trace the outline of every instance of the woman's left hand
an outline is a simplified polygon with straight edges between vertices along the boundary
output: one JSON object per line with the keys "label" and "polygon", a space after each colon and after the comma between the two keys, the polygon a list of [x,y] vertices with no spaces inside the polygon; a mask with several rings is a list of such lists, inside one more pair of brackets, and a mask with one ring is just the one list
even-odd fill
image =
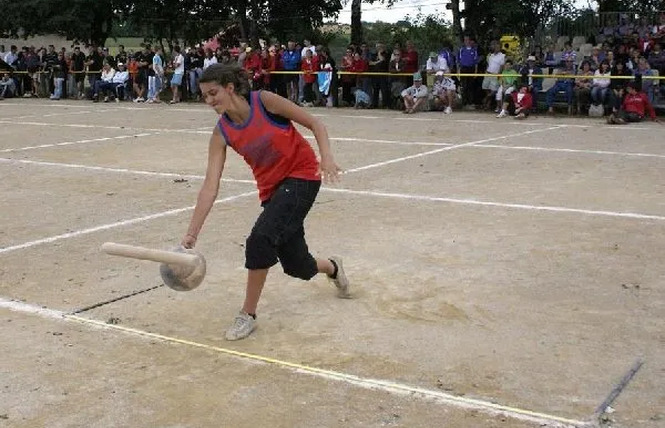
{"label": "woman's left hand", "polygon": [[319,174],[325,183],[335,183],[339,181],[339,175],[343,170],[335,163],[334,159],[330,158],[322,158],[320,163]]}

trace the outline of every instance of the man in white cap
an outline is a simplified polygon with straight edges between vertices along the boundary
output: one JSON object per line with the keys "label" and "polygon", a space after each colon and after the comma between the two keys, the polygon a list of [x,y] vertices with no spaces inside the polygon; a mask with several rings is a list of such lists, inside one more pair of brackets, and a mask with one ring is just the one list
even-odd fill
{"label": "man in white cap", "polygon": [[435,77],[432,91],[434,108],[439,111],[443,110],[445,114],[452,114],[452,106],[454,105],[457,95],[455,82],[450,78],[446,76],[443,71],[437,72]]}
{"label": "man in white cap", "polygon": [[401,93],[405,107],[404,114],[411,114],[423,109],[427,102],[428,96],[428,87],[422,84],[422,75],[418,72],[413,75],[414,85],[405,89]]}

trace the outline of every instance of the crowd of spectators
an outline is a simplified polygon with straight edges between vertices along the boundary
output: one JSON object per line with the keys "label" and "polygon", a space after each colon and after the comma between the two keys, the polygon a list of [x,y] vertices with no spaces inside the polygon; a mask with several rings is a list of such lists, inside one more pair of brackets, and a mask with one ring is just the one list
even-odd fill
{"label": "crowd of spectators", "polygon": [[[122,45],[112,56],[107,48],[92,46],[83,49],[75,45],[70,53],[66,49],[23,47],[20,51],[14,45],[7,51],[0,45],[0,68],[4,68],[0,85],[0,97],[26,97],[47,96],[55,100],[64,98],[87,99],[94,101],[129,100],[136,102],[160,103],[165,88],[171,87],[171,104],[185,99],[200,100],[198,80],[205,69],[212,63],[235,63],[246,70],[252,88],[273,91],[303,106],[314,106],[399,109],[409,114],[424,110],[439,110],[449,114],[455,107],[494,110],[499,118],[511,115],[524,119],[541,100],[552,114],[557,103],[566,105],[569,113],[600,115],[619,112],[626,90],[626,85],[631,84],[653,104],[664,90],[657,80],[643,77],[665,75],[665,54],[662,49],[665,38],[665,15],[661,15],[657,24],[644,19],[634,24],[625,19],[612,26],[603,27],[592,45],[573,46],[568,40],[561,47],[552,42],[546,49],[536,46],[524,59],[511,57],[497,39],[484,50],[468,35],[459,50],[446,43],[423,59],[412,42],[396,43],[389,50],[384,43],[349,45],[339,61],[335,60],[326,46],[291,40],[284,45],[277,43],[253,47],[244,42],[234,49],[190,47],[183,50],[176,45],[167,56],[160,47],[145,46],[137,52],[127,52]],[[550,74],[563,77],[545,78]]]}

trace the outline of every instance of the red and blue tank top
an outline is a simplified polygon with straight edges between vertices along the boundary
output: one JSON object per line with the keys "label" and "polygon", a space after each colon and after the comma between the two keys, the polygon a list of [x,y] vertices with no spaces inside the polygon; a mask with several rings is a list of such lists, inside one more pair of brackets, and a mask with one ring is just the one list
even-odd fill
{"label": "red and blue tank top", "polygon": [[248,119],[242,124],[237,124],[230,120],[226,114],[220,116],[218,126],[229,146],[241,156],[251,168],[256,181],[259,192],[259,197],[262,202],[269,200],[276,189],[285,178],[296,178],[315,181],[320,181],[318,160],[314,151],[308,142],[298,131],[290,120],[272,114],[265,109],[260,97],[260,91],[252,91],[249,96],[250,112]]}

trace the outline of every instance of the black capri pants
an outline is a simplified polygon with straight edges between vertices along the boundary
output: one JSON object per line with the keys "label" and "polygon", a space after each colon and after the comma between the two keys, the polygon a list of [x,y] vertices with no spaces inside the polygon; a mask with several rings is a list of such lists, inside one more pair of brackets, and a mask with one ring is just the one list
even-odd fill
{"label": "black capri pants", "polygon": [[286,178],[280,184],[270,199],[262,203],[263,211],[259,216],[246,242],[246,262],[245,267],[250,270],[267,269],[273,266],[279,261],[285,273],[290,276],[305,280],[309,280],[319,272],[316,261],[309,251],[305,238],[304,221],[315,200],[321,185],[321,181],[313,181],[294,178]]}

